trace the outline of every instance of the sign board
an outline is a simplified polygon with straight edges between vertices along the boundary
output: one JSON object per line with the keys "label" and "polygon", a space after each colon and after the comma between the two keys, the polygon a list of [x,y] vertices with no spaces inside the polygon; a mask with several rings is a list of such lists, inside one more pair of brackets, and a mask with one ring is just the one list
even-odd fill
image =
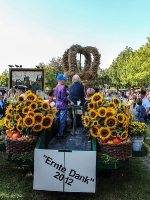
{"label": "sign board", "polygon": [[33,189],[36,190],[58,191],[63,192],[82,192],[95,193],[96,181],[96,151],[83,151],[61,152],[57,151],[59,150],[35,149],[34,160],[34,178]]}

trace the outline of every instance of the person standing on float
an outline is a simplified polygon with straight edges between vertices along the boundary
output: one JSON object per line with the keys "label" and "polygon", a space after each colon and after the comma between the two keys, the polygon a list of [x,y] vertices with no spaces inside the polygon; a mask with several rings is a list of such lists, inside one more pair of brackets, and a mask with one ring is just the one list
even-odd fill
{"label": "person standing on float", "polygon": [[56,98],[56,107],[57,111],[56,112],[56,116],[59,117],[60,121],[59,128],[57,135],[57,137],[62,138],[64,137],[63,133],[65,126],[67,117],[67,113],[68,105],[70,106],[75,104],[67,98],[66,91],[67,93],[65,85],[67,80],[68,80],[68,78],[62,74],[58,74],[56,79],[58,83],[55,90]]}

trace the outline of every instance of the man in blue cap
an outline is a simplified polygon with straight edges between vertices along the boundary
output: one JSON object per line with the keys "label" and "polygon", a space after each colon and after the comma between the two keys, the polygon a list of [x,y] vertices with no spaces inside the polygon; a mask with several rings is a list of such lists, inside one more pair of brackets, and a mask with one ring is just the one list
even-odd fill
{"label": "man in blue cap", "polygon": [[63,74],[58,74],[56,78],[56,79],[58,83],[55,90],[56,98],[56,110],[57,108],[56,116],[59,117],[60,121],[59,128],[57,136],[60,138],[63,138],[64,137],[63,132],[65,127],[67,115],[68,104],[70,106],[75,104],[67,98],[67,91],[65,86],[66,82],[69,79]]}

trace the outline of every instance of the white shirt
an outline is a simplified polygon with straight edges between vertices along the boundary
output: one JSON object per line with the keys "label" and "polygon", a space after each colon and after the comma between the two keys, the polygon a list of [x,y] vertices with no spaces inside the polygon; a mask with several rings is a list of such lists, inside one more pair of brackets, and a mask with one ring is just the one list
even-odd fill
{"label": "white shirt", "polygon": [[142,105],[146,108],[144,109],[150,108],[150,103],[147,97],[144,97],[142,100]]}

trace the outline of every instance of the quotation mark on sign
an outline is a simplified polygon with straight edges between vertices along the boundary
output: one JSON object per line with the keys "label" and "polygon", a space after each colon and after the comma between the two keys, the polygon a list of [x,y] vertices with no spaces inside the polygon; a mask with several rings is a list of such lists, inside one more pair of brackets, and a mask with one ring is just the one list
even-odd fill
{"label": "quotation mark on sign", "polygon": [[47,158],[49,156],[46,156],[45,153],[43,157]]}
{"label": "quotation mark on sign", "polygon": [[94,180],[95,179],[91,178],[91,181],[94,182]]}

